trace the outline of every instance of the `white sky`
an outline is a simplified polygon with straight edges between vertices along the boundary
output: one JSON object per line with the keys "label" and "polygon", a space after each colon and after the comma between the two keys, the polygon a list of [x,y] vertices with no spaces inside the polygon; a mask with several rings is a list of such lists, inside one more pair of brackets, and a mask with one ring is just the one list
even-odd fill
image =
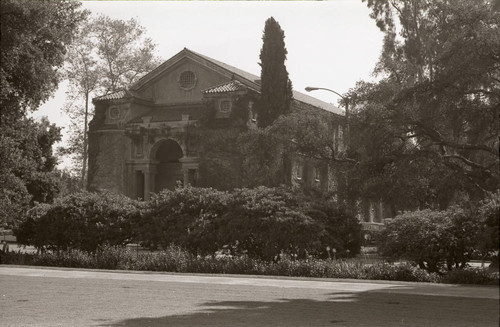
{"label": "white sky", "polygon": [[[97,14],[104,14],[114,18],[125,19],[136,18],[157,45],[157,55],[165,61],[185,47],[254,74],[260,76],[259,56],[262,45],[262,35],[266,19],[272,16],[278,21],[285,33],[285,44],[288,51],[286,66],[295,90],[304,92],[305,86],[314,86],[332,89],[342,94],[346,92],[355,85],[356,81],[372,79],[371,74],[378,59],[382,45],[383,35],[369,16],[370,11],[362,0],[333,0],[331,1],[83,1],[83,7]],[[49,120],[61,126],[66,126],[67,118],[61,109],[65,99],[65,83],[62,83],[55,95],[36,112],[35,117],[48,116]],[[327,91],[315,91],[308,94],[327,102],[337,103],[339,97]]]}

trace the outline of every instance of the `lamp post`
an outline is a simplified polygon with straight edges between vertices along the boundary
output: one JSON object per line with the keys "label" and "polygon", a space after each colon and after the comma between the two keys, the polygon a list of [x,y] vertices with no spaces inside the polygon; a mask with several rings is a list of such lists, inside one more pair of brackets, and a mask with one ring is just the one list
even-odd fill
{"label": "lamp post", "polygon": [[317,90],[323,90],[331,92],[335,94],[343,99],[345,103],[345,107],[346,127],[346,149],[349,150],[350,144],[350,138],[349,113],[350,115],[349,108],[349,104],[350,98],[346,97],[335,91],[327,88],[317,87],[311,87],[309,86],[304,89],[308,92],[309,92]]}

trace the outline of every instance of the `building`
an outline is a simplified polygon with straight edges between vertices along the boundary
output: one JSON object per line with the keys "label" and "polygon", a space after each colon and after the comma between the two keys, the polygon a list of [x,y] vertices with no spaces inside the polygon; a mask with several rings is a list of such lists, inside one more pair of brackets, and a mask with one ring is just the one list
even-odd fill
{"label": "building", "polygon": [[[253,103],[259,97],[260,87],[260,77],[197,53],[185,48],[177,54],[143,77],[126,90],[94,98],[95,114],[89,126],[89,160],[88,187],[93,190],[104,189],[123,194],[133,198],[149,199],[151,193],[156,193],[166,188],[172,189],[179,183],[195,185],[199,172],[199,160],[197,148],[186,132],[190,128],[207,112],[209,102],[215,109],[215,118],[224,118],[230,115],[238,99],[245,97],[249,126],[256,123],[256,115],[253,111]],[[335,184],[329,176],[328,167],[298,154],[294,159],[290,177],[290,184],[298,183],[314,185],[323,190],[331,189]],[[338,147],[342,147],[342,126],[343,112],[335,106],[299,92],[293,91],[292,110],[309,110],[318,114],[333,116],[339,119],[332,126],[332,141]]]}

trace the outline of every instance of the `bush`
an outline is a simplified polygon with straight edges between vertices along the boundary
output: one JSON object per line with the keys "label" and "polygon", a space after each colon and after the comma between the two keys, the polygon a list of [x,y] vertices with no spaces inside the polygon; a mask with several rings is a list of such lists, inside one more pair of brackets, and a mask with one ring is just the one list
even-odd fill
{"label": "bush", "polygon": [[442,281],[446,283],[455,284],[474,284],[495,285],[499,285],[499,272],[494,272],[484,268],[466,268],[464,269],[457,269],[450,271],[443,277]]}
{"label": "bush", "polygon": [[478,250],[482,255],[482,257],[493,257],[492,259],[498,263],[498,255],[500,240],[499,241],[500,223],[500,190],[495,193],[490,195],[484,200],[480,204],[476,212],[477,218],[480,222],[481,226],[478,245]]}
{"label": "bush", "polygon": [[136,225],[141,243],[150,248],[166,248],[172,243],[184,248],[194,255],[207,255],[223,249],[231,255],[246,254],[253,258],[268,260],[277,259],[281,253],[291,254],[296,258],[304,258],[311,254],[318,254],[325,251],[326,245],[336,247],[340,257],[348,254],[355,255],[359,252],[360,242],[359,224],[354,217],[347,215],[341,210],[334,208],[333,204],[318,204],[312,209],[308,203],[309,199],[304,199],[286,188],[270,188],[261,186],[253,189],[236,189],[231,192],[223,192],[208,188],[185,187],[170,191],[166,190],[157,195],[145,206],[149,207]]}
{"label": "bush", "polygon": [[434,273],[430,273],[425,270],[419,268],[412,265],[408,263],[398,264],[399,265],[385,263],[381,263],[370,266],[365,267],[366,277],[364,278],[372,280],[386,280],[399,281],[422,282],[438,282],[440,278],[438,274]]}
{"label": "bush", "polygon": [[238,189],[234,190],[227,205],[226,211],[219,220],[218,236],[222,244],[232,244],[237,251],[247,253],[250,257],[271,260],[275,258],[282,252],[305,256],[306,251],[317,248],[319,244],[319,236],[324,232],[321,225],[301,210],[296,196],[284,188],[276,188],[259,187],[252,189]]}
{"label": "bush", "polygon": [[216,218],[221,216],[225,209],[229,197],[227,193],[208,188],[183,187],[172,191],[166,190],[155,196],[147,205],[149,207],[137,226],[141,243],[152,248],[161,247],[166,248],[173,243],[183,247],[196,254],[214,253],[221,245],[217,239],[217,225]]}
{"label": "bush", "polygon": [[402,258],[414,261],[422,268],[430,272],[437,272],[445,266],[450,270],[454,267],[465,267],[477,247],[480,225],[477,218],[467,213],[461,208],[453,207],[445,211],[439,211],[425,210],[405,213],[398,216],[386,225],[386,229],[381,234],[379,238],[379,249],[384,256],[397,259]]}
{"label": "bush", "polygon": [[357,218],[352,215],[347,213],[344,209],[340,208],[334,203],[330,201],[325,201],[321,202],[315,201],[306,205],[306,213],[322,225],[325,231],[321,235],[318,255],[323,258],[328,258],[331,254],[326,251],[327,246],[332,249],[336,250],[335,256],[338,258],[354,257],[360,253],[361,243],[361,226]]}
{"label": "bush", "polygon": [[129,242],[133,237],[132,222],[136,220],[139,214],[138,206],[136,202],[126,197],[107,192],[98,193],[80,192],[55,201],[52,205],[40,205],[29,211],[25,219],[15,231],[19,243],[25,245],[33,245],[40,249],[62,250],[67,249],[79,249],[87,251],[95,251],[103,245],[123,245]]}

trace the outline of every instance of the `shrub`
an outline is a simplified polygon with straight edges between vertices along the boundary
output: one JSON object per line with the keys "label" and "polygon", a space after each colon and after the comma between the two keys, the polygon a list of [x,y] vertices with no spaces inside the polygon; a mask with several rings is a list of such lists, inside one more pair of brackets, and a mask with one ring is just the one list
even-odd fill
{"label": "shrub", "polygon": [[95,251],[102,245],[123,245],[127,243],[133,238],[132,221],[136,220],[139,213],[137,203],[127,197],[107,192],[96,193],[82,192],[59,199],[49,206],[41,205],[29,211],[24,221],[15,232],[19,243],[25,245],[33,245],[40,249],[51,249],[55,250],[72,249],[79,249],[87,251]]}
{"label": "shrub", "polygon": [[390,258],[404,258],[416,262],[422,268],[430,272],[437,272],[446,265],[449,271],[454,267],[465,267],[466,263],[471,257],[477,244],[480,226],[477,219],[460,208],[453,207],[445,211],[439,211],[425,210],[405,213],[398,216],[386,225],[386,229],[381,234],[379,238],[379,249],[382,254]]}
{"label": "shrub", "polygon": [[282,188],[257,187],[253,189],[237,189],[233,191],[225,213],[218,219],[220,228],[217,233],[222,244],[231,244],[236,247],[237,251],[247,253],[250,257],[271,260],[279,255],[282,251],[296,255],[305,254],[306,250],[318,248],[319,236],[323,231],[321,225],[303,212],[299,206],[297,198],[289,190]]}
{"label": "shrub", "polygon": [[478,246],[478,251],[482,254],[483,258],[489,256],[493,256],[493,261],[498,262],[498,255],[500,240],[499,241],[500,221],[500,190],[495,193],[490,195],[481,202],[476,212],[476,215],[481,225]]}
{"label": "shrub", "polygon": [[349,253],[354,256],[359,252],[360,242],[360,226],[355,218],[336,208],[332,203],[315,205],[313,209],[308,203],[309,199],[304,199],[286,188],[270,188],[262,186],[252,189],[236,189],[231,192],[223,192],[208,188],[185,187],[170,191],[166,190],[155,196],[146,204],[147,208],[141,218],[135,225],[141,243],[150,248],[166,248],[172,243],[184,248],[194,255],[208,255],[222,249],[232,255],[246,254],[253,258],[268,260],[276,259],[282,253],[293,255],[296,258],[305,258],[309,254],[320,254],[328,245],[336,248],[340,257]]}
{"label": "shrub", "polygon": [[439,275],[435,273],[430,273],[426,271],[408,263],[396,264],[380,263],[365,267],[366,279],[375,280],[409,281],[414,282],[439,282]]}
{"label": "shrub", "polygon": [[225,209],[228,197],[227,193],[208,188],[183,187],[172,191],[166,190],[157,195],[147,204],[149,208],[137,225],[140,240],[144,245],[154,248],[158,246],[166,248],[173,243],[183,247],[194,253],[204,254],[213,253],[221,246],[216,237],[216,218],[221,216]]}
{"label": "shrub", "polygon": [[305,205],[305,209],[308,215],[314,219],[319,223],[321,223],[324,229],[324,233],[320,235],[319,256],[326,259],[331,254],[326,251],[327,246],[336,249],[336,258],[353,257],[360,253],[361,243],[361,226],[358,219],[341,208],[331,201],[323,201],[321,202],[315,201]]}
{"label": "shrub", "polygon": [[474,284],[495,285],[499,285],[499,271],[494,272],[484,268],[466,268],[464,269],[455,269],[450,271],[443,277],[442,281],[446,283],[455,284]]}

